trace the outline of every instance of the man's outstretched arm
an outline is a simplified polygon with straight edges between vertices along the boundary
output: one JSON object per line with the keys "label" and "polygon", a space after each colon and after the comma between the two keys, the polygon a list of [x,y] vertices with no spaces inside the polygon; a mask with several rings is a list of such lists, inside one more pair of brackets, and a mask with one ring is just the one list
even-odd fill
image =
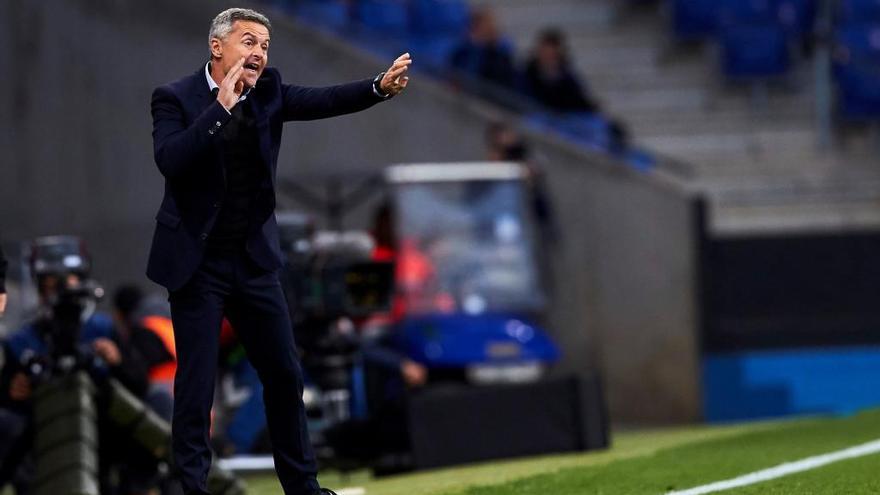
{"label": "man's outstretched arm", "polygon": [[412,60],[406,52],[396,59],[389,69],[383,73],[381,78],[377,81],[370,79],[334,86],[317,88],[286,85],[282,87],[284,102],[284,120],[313,120],[352,113],[363,110],[379,102],[399,94],[408,84],[407,72]]}

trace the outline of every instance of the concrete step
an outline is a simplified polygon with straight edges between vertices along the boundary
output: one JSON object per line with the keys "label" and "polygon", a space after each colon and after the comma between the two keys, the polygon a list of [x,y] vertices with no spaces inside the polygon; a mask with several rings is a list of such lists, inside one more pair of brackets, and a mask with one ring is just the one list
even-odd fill
{"label": "concrete step", "polygon": [[880,181],[880,160],[871,156],[840,155],[836,152],[823,152],[815,148],[789,153],[768,153],[757,159],[739,156],[732,156],[725,160],[723,166],[713,165],[705,167],[698,182],[703,190],[734,194],[738,191],[772,187],[779,190],[792,187],[799,188],[805,184],[815,188],[820,185],[847,184],[846,188],[856,189],[862,185]]}
{"label": "concrete step", "polygon": [[727,97],[701,87],[660,88],[635,91],[629,89],[619,90],[610,90],[595,86],[590,90],[609,112],[635,120],[666,122],[670,119],[670,112],[674,112],[674,117],[683,122],[693,122],[696,126],[708,119],[733,118],[751,125],[764,121],[797,119],[805,121],[811,121],[815,112],[812,100],[806,96],[800,97],[772,98],[768,100],[743,96],[739,97]]}
{"label": "concrete step", "polygon": [[771,235],[779,235],[786,232],[794,234],[832,232],[839,232],[847,230],[860,230],[880,228],[880,208],[876,208],[880,197],[872,199],[858,199],[847,201],[836,201],[825,198],[812,201],[808,203],[777,205],[743,204],[736,206],[719,206],[711,209],[709,217],[710,229],[714,236]]}
{"label": "concrete step", "polygon": [[660,140],[683,139],[701,139],[705,136],[719,136],[738,137],[744,141],[752,141],[752,135],[793,131],[798,133],[807,132],[813,140],[811,144],[815,143],[814,129],[807,127],[796,121],[768,123],[764,125],[747,125],[727,119],[721,119],[704,122],[697,133],[693,122],[676,119],[672,119],[664,126],[660,123],[653,123],[647,124],[635,119],[627,119],[625,123],[636,141],[643,144]]}
{"label": "concrete step", "polygon": [[738,160],[742,162],[753,161],[760,167],[762,157],[774,157],[779,149],[785,152],[814,149],[816,145],[815,132],[810,128],[767,130],[734,134],[726,132],[700,132],[696,129],[690,134],[640,137],[636,134],[635,142],[642,146],[681,161],[692,164],[701,170],[709,166],[722,166],[730,160]]}

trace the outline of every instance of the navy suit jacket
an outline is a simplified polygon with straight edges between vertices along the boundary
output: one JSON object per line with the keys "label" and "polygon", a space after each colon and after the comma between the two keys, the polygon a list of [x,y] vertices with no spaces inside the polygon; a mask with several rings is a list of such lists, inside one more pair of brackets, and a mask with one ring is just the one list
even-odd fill
{"label": "navy suit jacket", "polygon": [[[165,192],[158,214],[147,270],[150,279],[172,291],[179,289],[189,280],[201,262],[209,235],[218,215],[225,193],[225,168],[221,144],[221,130],[232,118],[209,90],[203,64],[194,74],[155,89],[152,95],[153,138],[155,162],[165,179]],[[255,86],[240,104],[251,105],[259,133],[258,159],[254,161],[269,168],[257,197],[246,245],[247,251],[256,263],[268,270],[278,269],[283,262],[274,214],[276,169],[283,123],[294,120],[314,120],[360,111],[383,100],[373,92],[371,79],[330,87],[312,88],[283,84],[279,72],[273,68],[266,68]]]}

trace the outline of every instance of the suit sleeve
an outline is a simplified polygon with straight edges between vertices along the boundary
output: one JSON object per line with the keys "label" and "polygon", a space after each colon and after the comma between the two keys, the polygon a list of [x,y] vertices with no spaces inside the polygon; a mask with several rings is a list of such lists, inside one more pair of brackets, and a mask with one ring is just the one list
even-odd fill
{"label": "suit sleeve", "polygon": [[199,159],[209,150],[213,142],[220,137],[220,130],[232,117],[219,102],[213,102],[188,126],[179,99],[166,87],[159,87],[152,93],[151,108],[153,120],[153,132],[154,158],[161,173],[169,180],[193,172],[192,168],[201,163]]}
{"label": "suit sleeve", "polygon": [[314,120],[358,112],[385,100],[373,92],[373,79],[366,79],[360,81],[328,87],[306,87],[282,84],[283,105],[283,121],[306,120]]}

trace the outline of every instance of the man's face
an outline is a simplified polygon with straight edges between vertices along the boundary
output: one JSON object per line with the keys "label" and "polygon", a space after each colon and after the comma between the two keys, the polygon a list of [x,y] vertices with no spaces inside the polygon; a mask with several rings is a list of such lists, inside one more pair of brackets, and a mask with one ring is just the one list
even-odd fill
{"label": "man's face", "polygon": [[269,32],[266,26],[256,22],[248,21],[235,21],[231,32],[224,39],[212,38],[211,43],[211,49],[214,65],[219,63],[223,74],[227,74],[234,65],[243,57],[245,58],[241,80],[244,82],[245,87],[253,87],[259,78],[267,64],[269,43]]}
{"label": "man's face", "polygon": [[561,65],[562,59],[562,53],[561,48],[558,44],[551,42],[544,41],[539,44],[537,52],[537,59],[542,67],[549,70],[555,70]]}
{"label": "man's face", "polygon": [[37,282],[38,291],[44,304],[50,304],[62,289],[76,289],[81,285],[82,281],[81,277],[76,274],[67,274],[66,276],[50,275],[45,275],[40,277]]}
{"label": "man's face", "polygon": [[494,17],[488,12],[481,12],[473,19],[471,27],[471,38],[478,43],[485,43],[494,42],[498,37],[498,32]]}

